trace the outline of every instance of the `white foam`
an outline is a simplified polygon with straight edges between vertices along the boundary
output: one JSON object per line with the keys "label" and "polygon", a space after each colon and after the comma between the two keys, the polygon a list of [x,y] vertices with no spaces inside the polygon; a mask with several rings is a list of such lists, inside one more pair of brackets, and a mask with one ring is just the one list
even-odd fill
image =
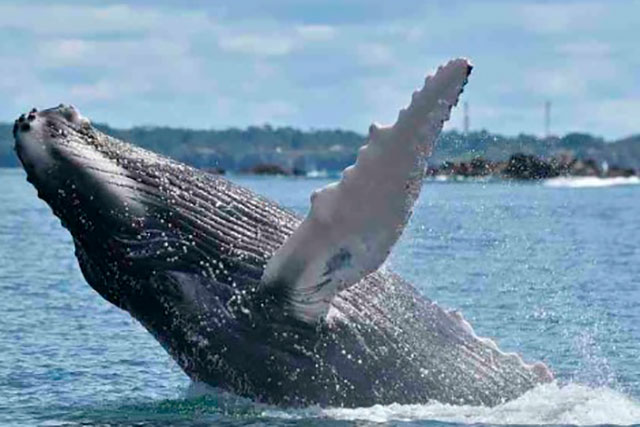
{"label": "white foam", "polygon": [[561,177],[549,179],[544,181],[544,185],[550,187],[582,188],[594,188],[615,186],[640,184],[640,177],[636,176],[632,176],[630,177],[618,177],[610,178],[588,177]]}
{"label": "white foam", "polygon": [[601,424],[630,425],[640,423],[640,404],[621,393],[605,387],[593,388],[577,384],[560,386],[556,382],[539,386],[517,399],[495,407],[446,405],[436,402],[420,405],[376,405],[372,407],[350,409],[336,408],[330,409],[310,408],[298,411],[267,409],[262,416],[288,419],[317,418],[327,418],[339,420],[375,422],[380,423],[394,421],[433,421],[472,424],[526,424],[530,425],[553,424],[590,425]]}
{"label": "white foam", "polygon": [[312,170],[307,172],[306,175],[307,178],[325,178],[329,177],[329,172],[325,169],[321,170]]}

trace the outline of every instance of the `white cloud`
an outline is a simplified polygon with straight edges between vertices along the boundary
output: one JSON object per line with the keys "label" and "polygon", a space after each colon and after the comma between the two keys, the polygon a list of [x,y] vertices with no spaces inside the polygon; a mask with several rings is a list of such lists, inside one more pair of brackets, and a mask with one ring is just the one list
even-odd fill
{"label": "white cloud", "polygon": [[251,68],[252,70],[252,76],[238,84],[244,94],[258,94],[265,91],[265,86],[268,86],[272,80],[277,80],[277,76],[280,68],[263,60],[259,60],[254,62]]}
{"label": "white cloud", "polygon": [[117,95],[115,88],[109,83],[104,81],[101,81],[95,84],[79,84],[71,86],[70,91],[71,96],[76,102],[83,102],[81,103],[96,101],[101,101],[114,99]]}
{"label": "white cloud", "polygon": [[375,67],[380,66],[388,65],[394,62],[394,57],[391,49],[386,45],[379,43],[365,43],[357,46],[358,59],[362,65]]}
{"label": "white cloud", "polygon": [[620,76],[620,71],[614,61],[601,57],[591,58],[587,57],[574,59],[566,62],[560,66],[543,68],[535,68],[524,73],[525,88],[535,93],[550,97],[588,97],[591,89],[596,85],[609,85]]}
{"label": "white cloud", "polygon": [[548,97],[573,96],[580,96],[584,94],[587,86],[585,80],[580,78],[576,79],[574,74],[571,70],[559,69],[534,69],[526,72],[524,80],[526,88],[536,94]]}
{"label": "white cloud", "polygon": [[287,101],[279,100],[273,100],[265,102],[251,104],[249,109],[255,123],[276,123],[281,122],[282,119],[296,113],[298,109],[295,105]]}
{"label": "white cloud", "polygon": [[64,39],[51,42],[46,42],[42,47],[41,55],[42,53],[61,60],[77,60],[87,53],[89,46],[88,42],[78,39]]}
{"label": "white cloud", "polygon": [[[374,121],[384,125],[389,125],[395,123],[397,119],[399,111],[404,108],[409,104],[413,88],[410,89],[393,78],[362,78],[359,85],[361,101],[366,106],[361,113],[362,120],[366,123],[361,130],[364,131],[370,123]],[[420,83],[419,77],[412,83]]]}
{"label": "white cloud", "polygon": [[424,24],[420,23],[411,23],[403,22],[397,23],[398,22],[378,27],[381,34],[393,37],[399,37],[407,42],[416,42],[425,37],[425,31]]}
{"label": "white cloud", "polygon": [[612,127],[616,128],[616,133],[621,137],[633,134],[637,134],[639,130],[638,121],[638,117],[640,117],[640,99],[634,98],[620,98],[618,99],[603,99],[596,102],[589,102],[579,105],[576,112],[577,114],[573,117],[571,129],[576,130],[585,131],[597,134],[603,134],[610,133],[608,130]]}
{"label": "white cloud", "polygon": [[297,26],[295,29],[299,36],[306,40],[313,41],[325,41],[332,40],[335,36],[337,32],[335,28],[331,26],[327,25],[304,25],[302,26]]}
{"label": "white cloud", "polygon": [[172,28],[180,28],[181,34],[208,27],[213,25],[205,12],[186,9],[176,10],[167,13],[161,9],[146,7],[137,7],[120,4],[103,6],[51,4],[0,4],[0,27],[19,29],[41,35],[53,35],[74,36],[91,34],[118,33],[130,33],[143,34],[150,31],[166,31]]}
{"label": "white cloud", "polygon": [[241,34],[237,35],[232,35],[222,36],[218,41],[218,46],[225,51],[260,56],[280,56],[289,54],[293,50],[294,46],[293,40],[287,37],[261,34]]}
{"label": "white cloud", "polygon": [[605,5],[599,3],[583,1],[584,2],[550,3],[531,3],[522,5],[520,9],[520,17],[525,28],[535,33],[544,34],[569,33],[578,29],[588,28],[599,21],[603,15]]}
{"label": "white cloud", "polygon": [[578,56],[604,56],[610,54],[612,50],[611,45],[602,41],[592,40],[587,41],[573,42],[563,44],[557,47],[557,52],[564,54]]}

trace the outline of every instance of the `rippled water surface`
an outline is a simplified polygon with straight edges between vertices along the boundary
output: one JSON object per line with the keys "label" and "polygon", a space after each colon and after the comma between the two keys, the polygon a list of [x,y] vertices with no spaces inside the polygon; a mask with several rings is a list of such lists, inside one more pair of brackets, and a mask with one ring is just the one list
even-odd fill
{"label": "rippled water surface", "polygon": [[[446,307],[460,309],[479,334],[496,338],[503,349],[520,352],[527,360],[544,360],[559,377],[555,383],[536,388],[519,399],[494,408],[443,405],[436,402],[424,405],[395,405],[350,409],[326,408],[284,409],[260,405],[190,382],[153,338],[125,313],[106,303],[84,282],[74,257],[71,239],[25,179],[21,170],[0,170],[0,399],[0,425],[132,424],[185,425],[305,424],[342,425],[383,422],[412,425],[460,423],[483,424],[640,424],[640,215],[640,185],[558,185],[490,183],[426,183],[412,220],[386,265],[412,281],[423,293]],[[233,179],[303,214],[307,210],[309,193],[329,181],[304,179],[237,177]]]}

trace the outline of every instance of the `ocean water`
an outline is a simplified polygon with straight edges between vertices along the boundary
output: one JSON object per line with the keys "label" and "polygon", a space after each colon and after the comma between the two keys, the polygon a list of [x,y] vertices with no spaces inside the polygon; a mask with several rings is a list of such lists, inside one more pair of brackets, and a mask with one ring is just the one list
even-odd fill
{"label": "ocean water", "polygon": [[[128,315],[105,302],[84,282],[74,257],[71,238],[25,180],[22,170],[0,169],[0,406],[0,425],[364,425],[380,423],[399,425],[506,424],[640,424],[640,186],[638,182],[572,181],[526,184],[495,182],[426,182],[410,224],[385,266],[410,279],[422,293],[445,307],[460,309],[479,335],[495,338],[503,349],[520,352],[527,361],[544,360],[557,376],[556,382],[536,388],[520,398],[494,408],[444,405],[437,402],[421,405],[392,405],[353,409],[319,408],[286,409],[262,405],[189,381],[152,337]],[[323,179],[231,177],[237,181],[303,214],[307,210],[310,191],[330,181]]]}

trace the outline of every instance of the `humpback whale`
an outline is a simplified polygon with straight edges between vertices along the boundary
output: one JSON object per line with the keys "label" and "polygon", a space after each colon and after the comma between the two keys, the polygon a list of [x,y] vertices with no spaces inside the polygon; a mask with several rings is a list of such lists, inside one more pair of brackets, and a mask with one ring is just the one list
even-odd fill
{"label": "humpback whale", "polygon": [[492,340],[478,336],[458,311],[446,311],[417,292],[411,284],[382,266],[406,224],[422,185],[426,161],[444,124],[462,91],[473,66],[465,59],[455,59],[438,68],[414,94],[391,127],[373,124],[353,166],[346,169],[339,181],[311,194],[311,209],[304,220],[273,202],[219,176],[214,176],[101,133],[72,106],[63,105],[40,111],[34,109],[14,121],[15,150],[33,186],[71,234],[81,271],[89,285],[109,302],[126,311],[141,323],[158,341],[190,378],[258,401],[276,405],[367,406],[374,404],[440,402],[453,404],[496,405],[553,378],[544,363],[526,364],[518,354],[502,352]]}

